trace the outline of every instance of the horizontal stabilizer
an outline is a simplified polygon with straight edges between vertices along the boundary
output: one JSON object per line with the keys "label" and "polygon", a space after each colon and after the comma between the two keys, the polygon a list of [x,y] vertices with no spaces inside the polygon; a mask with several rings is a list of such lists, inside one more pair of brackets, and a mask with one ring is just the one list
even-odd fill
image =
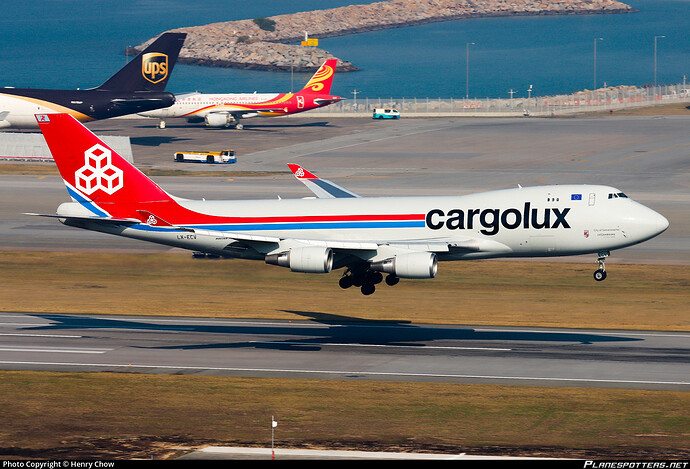
{"label": "horizontal stabilizer", "polygon": [[104,217],[94,216],[77,216],[71,215],[49,214],[27,213],[23,213],[23,215],[55,218],[73,220],[77,220],[101,222],[122,225],[132,225],[141,224],[140,220],[132,218]]}

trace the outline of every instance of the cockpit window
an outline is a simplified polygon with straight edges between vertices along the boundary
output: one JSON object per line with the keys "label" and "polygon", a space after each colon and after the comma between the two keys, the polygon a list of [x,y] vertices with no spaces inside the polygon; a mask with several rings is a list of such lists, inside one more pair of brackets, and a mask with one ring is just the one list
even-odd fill
{"label": "cockpit window", "polygon": [[618,193],[609,193],[608,195],[608,199],[617,198],[629,198],[624,193],[620,192]]}

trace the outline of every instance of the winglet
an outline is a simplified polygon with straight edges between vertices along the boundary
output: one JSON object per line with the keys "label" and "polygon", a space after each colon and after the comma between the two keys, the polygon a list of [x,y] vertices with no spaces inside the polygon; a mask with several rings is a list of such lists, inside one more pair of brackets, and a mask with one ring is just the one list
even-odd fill
{"label": "winglet", "polygon": [[297,179],[318,179],[318,177],[313,174],[299,165],[295,164],[288,164],[288,166],[291,170]]}
{"label": "winglet", "polygon": [[297,179],[307,186],[318,198],[358,198],[360,196],[328,180],[318,178],[317,176],[297,164],[287,164]]}

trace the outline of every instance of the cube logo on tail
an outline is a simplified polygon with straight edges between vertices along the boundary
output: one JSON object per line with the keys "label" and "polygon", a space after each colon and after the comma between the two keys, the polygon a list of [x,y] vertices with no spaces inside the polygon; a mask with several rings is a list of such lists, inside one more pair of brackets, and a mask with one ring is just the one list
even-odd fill
{"label": "cube logo on tail", "polygon": [[168,75],[168,57],[166,54],[158,53],[147,53],[142,56],[142,74],[145,79],[152,83],[158,83],[166,79]]}
{"label": "cube logo on tail", "polygon": [[76,171],[75,176],[75,182],[76,188],[88,195],[90,195],[99,189],[110,195],[116,192],[124,186],[123,175],[123,171],[112,164],[111,160],[112,156],[111,151],[98,143],[85,151],[85,165]]}

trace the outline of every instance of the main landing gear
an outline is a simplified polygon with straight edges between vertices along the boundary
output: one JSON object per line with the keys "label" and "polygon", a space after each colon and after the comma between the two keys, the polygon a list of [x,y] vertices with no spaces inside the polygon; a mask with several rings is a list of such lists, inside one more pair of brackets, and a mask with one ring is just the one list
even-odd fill
{"label": "main landing gear", "polygon": [[[362,294],[367,296],[372,294],[375,292],[376,286],[384,280],[383,274],[380,272],[372,271],[365,267],[359,268],[351,268],[353,267],[347,269],[339,281],[339,286],[344,289],[345,289],[355,286],[360,288]],[[388,274],[385,278],[385,283],[390,286],[393,286],[399,283],[399,278],[392,274]]]}
{"label": "main landing gear", "polygon": [[593,276],[596,281],[602,281],[606,279],[607,275],[605,265],[605,258],[610,256],[610,251],[603,251],[598,253],[598,257],[596,262],[599,264],[599,269],[594,272]]}

